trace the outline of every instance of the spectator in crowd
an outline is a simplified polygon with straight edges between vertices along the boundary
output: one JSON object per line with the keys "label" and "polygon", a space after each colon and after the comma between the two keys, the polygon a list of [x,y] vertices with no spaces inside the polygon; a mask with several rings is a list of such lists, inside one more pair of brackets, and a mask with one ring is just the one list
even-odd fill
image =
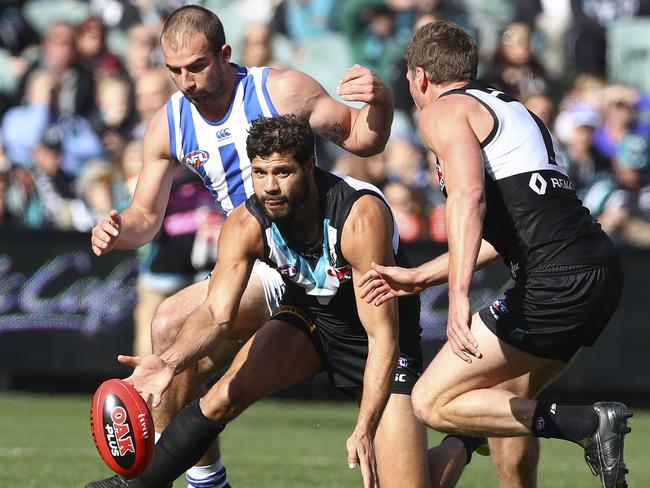
{"label": "spectator in crowd", "polygon": [[240,60],[242,65],[251,67],[256,66],[266,66],[274,68],[282,68],[282,65],[274,59],[272,40],[272,33],[269,24],[262,22],[253,22],[246,27],[241,45],[242,51]]}
{"label": "spectator in crowd", "polygon": [[386,161],[389,181],[398,181],[414,189],[422,189],[426,184],[426,164],[422,149],[416,145],[412,140],[402,136],[403,137],[393,137],[388,143],[384,152]]}
{"label": "spectator in crowd", "polygon": [[549,89],[550,84],[545,70],[532,51],[530,35],[531,35],[530,27],[523,23],[510,23],[502,33],[501,42],[484,77],[493,83],[500,89],[512,96],[518,98],[525,94],[545,92]]}
{"label": "spectator in crowd", "polygon": [[71,228],[71,217],[70,202],[74,197],[73,186],[73,178],[64,173],[61,168],[62,134],[57,126],[51,126],[46,129],[39,144],[33,149],[33,177],[44,221],[50,226],[59,229],[67,230]]}
{"label": "spectator in crowd", "polygon": [[340,20],[342,30],[348,39],[354,61],[374,69],[383,80],[391,79],[393,70],[402,56],[403,48],[411,32],[407,29],[401,30],[395,22],[395,11],[383,1],[369,0],[351,0],[342,5]]}
{"label": "spectator in crowd", "polygon": [[8,171],[0,170],[0,228],[10,228],[18,225],[17,220],[11,212],[9,211],[7,203],[7,196],[10,183]]}
{"label": "spectator in crowd", "polygon": [[113,76],[123,74],[124,70],[121,60],[114,54],[110,52],[106,44],[106,29],[100,17],[94,16],[88,16],[77,28],[75,41],[80,63],[93,73],[96,79],[102,76],[111,75]]}
{"label": "spectator in crowd", "polygon": [[101,139],[108,156],[117,155],[124,147],[130,137],[137,122],[137,117],[133,105],[132,87],[128,79],[117,76],[104,76],[98,80],[96,96],[96,109],[91,115],[90,120],[94,131]]}
{"label": "spectator in crowd", "polygon": [[606,69],[606,26],[616,19],[630,18],[637,15],[650,15],[650,4],[647,0],[633,1],[589,0],[572,0],[571,5],[573,21],[569,37],[572,41],[569,47],[567,65],[575,69],[579,72],[588,72],[605,75]]}
{"label": "spectator in crowd", "polygon": [[594,143],[597,149],[607,157],[612,158],[616,156],[618,146],[620,142],[626,135],[634,130],[635,114],[635,106],[638,96],[637,92],[633,89],[624,85],[614,84],[605,88],[603,92],[603,122],[596,130],[594,137]]}
{"label": "spectator in crowd", "polygon": [[583,104],[580,108],[575,108],[565,114],[564,129],[568,134],[565,138],[564,153],[567,170],[570,179],[578,196],[594,216],[598,217],[602,211],[605,202],[613,190],[615,185],[612,176],[612,170],[611,161],[594,146],[594,132],[601,122],[597,111]]}
{"label": "spectator in crowd", "polygon": [[151,69],[143,72],[136,81],[135,88],[135,105],[139,121],[132,131],[132,137],[137,138],[143,138],[145,129],[148,123],[156,112],[167,102],[172,93],[173,87],[169,77],[166,71],[161,69]]}
{"label": "spectator in crowd", "polygon": [[124,62],[126,70],[130,79],[136,83],[141,74],[155,67],[159,58],[154,37],[148,27],[141,23],[138,23],[129,28],[127,32],[124,54]]}
{"label": "spectator in crowd", "polygon": [[39,58],[31,65],[19,84],[17,91],[17,100],[21,100],[25,92],[25,88],[34,71],[43,69],[48,71],[53,75],[56,88],[53,109],[60,115],[85,115],[92,109],[94,102],[94,82],[92,72],[78,62],[75,44],[75,28],[70,24],[63,22],[55,22],[46,30],[41,43],[41,52]]}
{"label": "spectator in crowd", "polygon": [[545,92],[534,93],[524,94],[519,100],[548,127],[553,127],[556,115],[557,115],[557,108],[555,103],[551,97]]}
{"label": "spectator in crowd", "polygon": [[622,140],[617,150],[614,162],[615,173],[619,186],[611,195],[605,204],[605,208],[599,219],[606,231],[619,237],[628,243],[638,246],[650,247],[650,138],[628,133]]}
{"label": "spectator in crowd", "polygon": [[127,32],[132,26],[143,23],[138,6],[139,3],[150,3],[148,2],[134,2],[130,0],[89,0],[90,7],[90,11],[94,16],[98,16],[107,27],[111,29],[116,29],[123,32]]}
{"label": "spectator in crowd", "polygon": [[566,50],[566,34],[571,24],[571,0],[516,0],[514,21],[525,23],[538,33],[543,48],[539,50],[541,56],[540,60],[549,74],[556,78],[563,78],[566,74],[565,66]]}
{"label": "spectator in crowd", "polygon": [[124,147],[118,160],[119,164],[116,173],[119,175],[115,191],[115,199],[119,208],[126,208],[130,204],[134,194],[138,177],[142,164],[142,139],[131,139]]}
{"label": "spectator in crowd", "polygon": [[387,184],[383,190],[385,196],[390,206],[400,232],[400,239],[404,242],[410,242],[427,238],[427,225],[424,217],[422,200],[413,188],[401,182],[393,182]]}
{"label": "spectator in crowd", "polygon": [[332,23],[334,19],[333,15],[335,10],[336,4],[335,0],[281,0],[273,13],[272,24],[275,31],[286,35],[290,38],[297,41],[310,37],[330,33],[333,29]]}
{"label": "spectator in crowd", "polygon": [[23,77],[29,66],[28,62],[22,57],[23,50],[38,43],[38,35],[24,16],[20,7],[23,1],[19,0],[7,0],[0,4],[0,63],[3,68],[0,74],[0,117],[12,105],[12,95],[17,86],[19,80]]}
{"label": "spectator in crowd", "polygon": [[24,103],[13,107],[4,115],[1,128],[3,142],[8,159],[13,163],[25,166],[29,166],[31,162],[31,153],[48,123],[51,116],[51,107],[55,82],[54,74],[46,70],[35,70],[29,78],[25,91]]}
{"label": "spectator in crowd", "polygon": [[42,228],[46,228],[47,224],[44,222],[41,203],[36,190],[33,174],[30,170],[22,166],[14,165],[9,172],[9,187],[7,191],[5,202],[7,209],[7,213],[11,214],[20,227],[36,229]]}
{"label": "spectator in crowd", "polygon": [[71,203],[72,223],[75,229],[82,232],[88,232],[99,220],[107,215],[115,207],[113,195],[113,172],[109,163],[102,159],[94,159],[88,161],[83,167],[75,182],[76,199]]}

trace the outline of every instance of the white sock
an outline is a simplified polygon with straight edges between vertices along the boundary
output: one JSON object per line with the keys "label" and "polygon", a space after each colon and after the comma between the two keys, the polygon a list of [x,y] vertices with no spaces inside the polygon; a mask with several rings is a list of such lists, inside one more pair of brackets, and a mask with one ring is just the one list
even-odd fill
{"label": "white sock", "polygon": [[186,472],[186,477],[188,484],[188,488],[225,488],[228,484],[226,469],[220,457],[215,463],[207,466],[194,466]]}

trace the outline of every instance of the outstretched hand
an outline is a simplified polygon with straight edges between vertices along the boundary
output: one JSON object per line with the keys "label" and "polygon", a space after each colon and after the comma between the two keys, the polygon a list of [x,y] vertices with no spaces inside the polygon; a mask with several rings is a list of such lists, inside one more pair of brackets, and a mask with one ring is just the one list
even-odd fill
{"label": "outstretched hand", "polygon": [[357,285],[362,289],[360,297],[368,303],[373,303],[378,306],[392,298],[416,294],[423,290],[423,286],[418,282],[417,275],[417,270],[414,268],[405,268],[394,266],[385,266],[379,265],[373,262],[371,269],[358,280]]}
{"label": "outstretched hand", "polygon": [[150,355],[143,358],[123,355],[119,355],[117,360],[121,363],[134,368],[133,374],[124,380],[133,385],[135,389],[139,392],[143,399],[154,408],[160,406],[162,394],[167,390],[171,383],[175,372],[159,357],[155,355]]}
{"label": "outstretched hand", "polygon": [[116,210],[112,210],[109,215],[109,216],[103,219],[92,229],[91,238],[91,246],[95,255],[100,256],[109,252],[113,249],[119,238],[121,231],[122,222],[120,214]]}
{"label": "outstretched hand", "polygon": [[346,445],[348,452],[348,468],[353,469],[360,465],[364,488],[379,488],[379,481],[372,437],[367,433],[357,433],[356,431],[347,439]]}
{"label": "outstretched hand", "polygon": [[387,86],[374,71],[368,68],[355,63],[342,77],[337,90],[337,94],[345,100],[352,102],[363,102],[371,105],[392,104],[392,95],[390,90]]}

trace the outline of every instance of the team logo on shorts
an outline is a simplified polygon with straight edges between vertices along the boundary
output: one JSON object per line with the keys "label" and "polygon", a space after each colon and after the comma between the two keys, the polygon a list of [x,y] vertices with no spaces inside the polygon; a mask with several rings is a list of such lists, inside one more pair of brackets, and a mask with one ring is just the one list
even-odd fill
{"label": "team logo on shorts", "polygon": [[498,298],[500,299],[495,300],[492,306],[498,314],[507,314],[509,311],[509,309],[505,299]]}
{"label": "team logo on shorts", "polygon": [[407,358],[401,357],[399,357],[398,360],[398,367],[401,368],[407,368],[409,363]]}
{"label": "team logo on shorts", "polygon": [[191,152],[185,156],[183,160],[185,164],[197,168],[201,166],[207,162],[209,158],[209,152],[202,150],[197,150]]}

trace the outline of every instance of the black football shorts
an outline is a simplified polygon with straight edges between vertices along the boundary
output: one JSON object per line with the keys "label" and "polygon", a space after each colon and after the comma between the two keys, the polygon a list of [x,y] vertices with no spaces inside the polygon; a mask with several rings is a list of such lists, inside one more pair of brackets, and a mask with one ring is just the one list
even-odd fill
{"label": "black football shorts", "polygon": [[[321,371],[326,371],[331,385],[338,389],[353,393],[359,390],[363,383],[363,378],[368,352],[368,337],[362,335],[358,336],[335,334],[326,327],[322,327],[306,312],[298,307],[287,305],[281,305],[280,309],[272,318],[289,324],[304,332],[309,338],[321,358]],[[419,343],[400,345],[400,351],[393,378],[391,393],[410,395],[414,385],[422,371],[422,353]]]}
{"label": "black football shorts", "polygon": [[547,266],[519,280],[499,298],[490,305],[480,310],[479,314],[483,322],[501,340],[516,348],[539,357],[569,361],[581,347],[593,345],[613,315],[621,299],[623,287],[623,273],[620,261],[617,256],[603,263],[593,264]]}

